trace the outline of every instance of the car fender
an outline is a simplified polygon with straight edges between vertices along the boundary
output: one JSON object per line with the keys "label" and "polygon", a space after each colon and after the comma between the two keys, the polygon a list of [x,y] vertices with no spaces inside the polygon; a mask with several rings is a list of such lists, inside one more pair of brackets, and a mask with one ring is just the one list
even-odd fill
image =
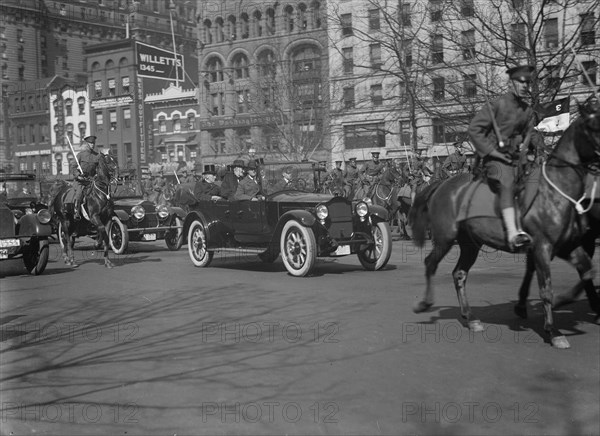
{"label": "car fender", "polygon": [[387,221],[389,216],[388,212],[383,206],[375,205],[369,205],[369,213],[372,219],[376,221]]}
{"label": "car fender", "polygon": [[206,240],[207,246],[213,247],[217,246],[221,238],[219,236],[219,232],[215,230],[218,225],[218,221],[212,218],[207,214],[202,212],[196,211],[190,211],[185,217],[183,225],[183,234],[187,235],[192,222],[198,220],[204,225],[206,232]]}
{"label": "car fender", "polygon": [[52,228],[50,224],[44,224],[39,221],[36,214],[26,214],[19,220],[18,233],[17,237],[27,237],[32,236],[43,237],[52,236]]}
{"label": "car fender", "polygon": [[180,207],[172,206],[168,208],[169,212],[171,215],[175,215],[178,217],[184,219],[182,218],[186,217],[186,212]]}
{"label": "car fender", "polygon": [[129,213],[128,215],[125,211],[118,209],[116,210],[114,210],[114,214],[121,222],[126,223],[128,222],[129,218]]}
{"label": "car fender", "polygon": [[297,221],[302,225],[308,227],[312,227],[318,219],[312,213],[305,210],[298,209],[300,210],[292,210],[285,213],[280,217],[274,232],[271,240],[271,244],[278,244],[281,233],[283,228],[287,222],[293,219]]}

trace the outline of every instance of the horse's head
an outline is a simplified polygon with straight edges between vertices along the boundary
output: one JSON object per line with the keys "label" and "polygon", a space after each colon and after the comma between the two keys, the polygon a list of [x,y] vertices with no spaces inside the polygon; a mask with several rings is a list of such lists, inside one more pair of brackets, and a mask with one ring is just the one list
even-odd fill
{"label": "horse's head", "polygon": [[99,177],[101,179],[107,183],[116,183],[119,175],[118,164],[115,158],[110,154],[106,154],[100,153],[100,157],[97,174]]}

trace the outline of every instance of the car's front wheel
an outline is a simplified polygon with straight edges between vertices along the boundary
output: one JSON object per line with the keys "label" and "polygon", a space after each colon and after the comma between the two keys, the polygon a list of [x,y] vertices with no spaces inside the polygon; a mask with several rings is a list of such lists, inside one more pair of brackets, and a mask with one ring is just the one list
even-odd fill
{"label": "car's front wheel", "polygon": [[188,250],[190,258],[193,264],[198,267],[205,267],[210,264],[215,252],[207,250],[207,239],[205,227],[199,220],[196,220],[191,223],[188,233]]}
{"label": "car's front wheel", "polygon": [[312,229],[304,226],[295,220],[290,220],[285,225],[282,231],[280,242],[280,250],[283,261],[289,273],[294,276],[300,277],[308,275],[313,269],[316,259],[316,240]]}
{"label": "car's front wheel", "polygon": [[182,247],[184,238],[183,233],[183,224],[182,220],[177,216],[173,221],[173,225],[177,227],[166,232],[165,239],[166,244],[169,250],[173,251],[177,251]]}
{"label": "car's front wheel", "polygon": [[33,275],[39,275],[43,273],[47,265],[49,254],[49,244],[47,239],[42,239],[32,238],[27,246],[24,247],[23,254],[23,259],[26,270]]}
{"label": "car's front wheel", "polygon": [[129,241],[129,237],[126,224],[122,223],[119,217],[113,216],[111,222],[109,223],[108,230],[109,245],[110,245],[112,251],[117,255],[122,254],[126,251]]}
{"label": "car's front wheel", "polygon": [[361,248],[357,253],[358,258],[363,267],[367,270],[374,271],[381,269],[387,264],[391,255],[392,247],[392,241],[391,232],[388,222],[381,221],[371,227],[372,236],[374,242]]}

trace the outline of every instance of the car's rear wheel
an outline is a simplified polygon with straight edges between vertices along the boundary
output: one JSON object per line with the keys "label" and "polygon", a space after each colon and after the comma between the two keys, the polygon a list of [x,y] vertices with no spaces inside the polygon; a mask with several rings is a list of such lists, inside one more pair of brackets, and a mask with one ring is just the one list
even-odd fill
{"label": "car's rear wheel", "polygon": [[111,221],[108,226],[108,232],[109,244],[113,252],[118,255],[123,254],[126,250],[128,246],[129,241],[129,237],[126,224],[122,223],[118,217],[113,216]]}
{"label": "car's rear wheel", "polygon": [[188,233],[188,250],[190,258],[193,264],[198,267],[205,267],[210,264],[215,252],[207,250],[207,239],[205,227],[199,220],[194,220],[190,226]]}
{"label": "car's rear wheel", "polygon": [[179,217],[175,217],[173,223],[177,228],[168,231],[165,236],[165,241],[167,246],[169,250],[173,251],[177,251],[182,247],[184,238],[183,233],[183,222]]}
{"label": "car's rear wheel", "polygon": [[374,243],[363,247],[357,252],[358,259],[362,265],[366,270],[375,271],[384,267],[388,262],[391,255],[392,247],[392,242],[391,231],[388,223],[383,221],[382,221],[371,227]]}
{"label": "car's rear wheel", "polygon": [[295,220],[290,220],[285,225],[282,231],[280,242],[280,248],[282,259],[288,271],[291,275],[300,277],[308,275],[311,272],[316,260],[316,240],[312,229],[304,226]]}
{"label": "car's rear wheel", "polygon": [[47,239],[42,239],[32,238],[27,246],[24,247],[23,254],[23,259],[26,270],[33,275],[39,275],[43,273],[47,265],[49,254],[49,245]]}

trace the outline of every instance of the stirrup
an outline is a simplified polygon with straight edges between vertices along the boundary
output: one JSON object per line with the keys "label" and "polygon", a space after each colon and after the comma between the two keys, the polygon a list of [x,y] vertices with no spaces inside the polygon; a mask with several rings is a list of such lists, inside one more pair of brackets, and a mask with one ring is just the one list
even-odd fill
{"label": "stirrup", "polygon": [[531,236],[523,230],[519,230],[517,234],[509,241],[509,244],[512,249],[515,249],[531,244],[532,240]]}

